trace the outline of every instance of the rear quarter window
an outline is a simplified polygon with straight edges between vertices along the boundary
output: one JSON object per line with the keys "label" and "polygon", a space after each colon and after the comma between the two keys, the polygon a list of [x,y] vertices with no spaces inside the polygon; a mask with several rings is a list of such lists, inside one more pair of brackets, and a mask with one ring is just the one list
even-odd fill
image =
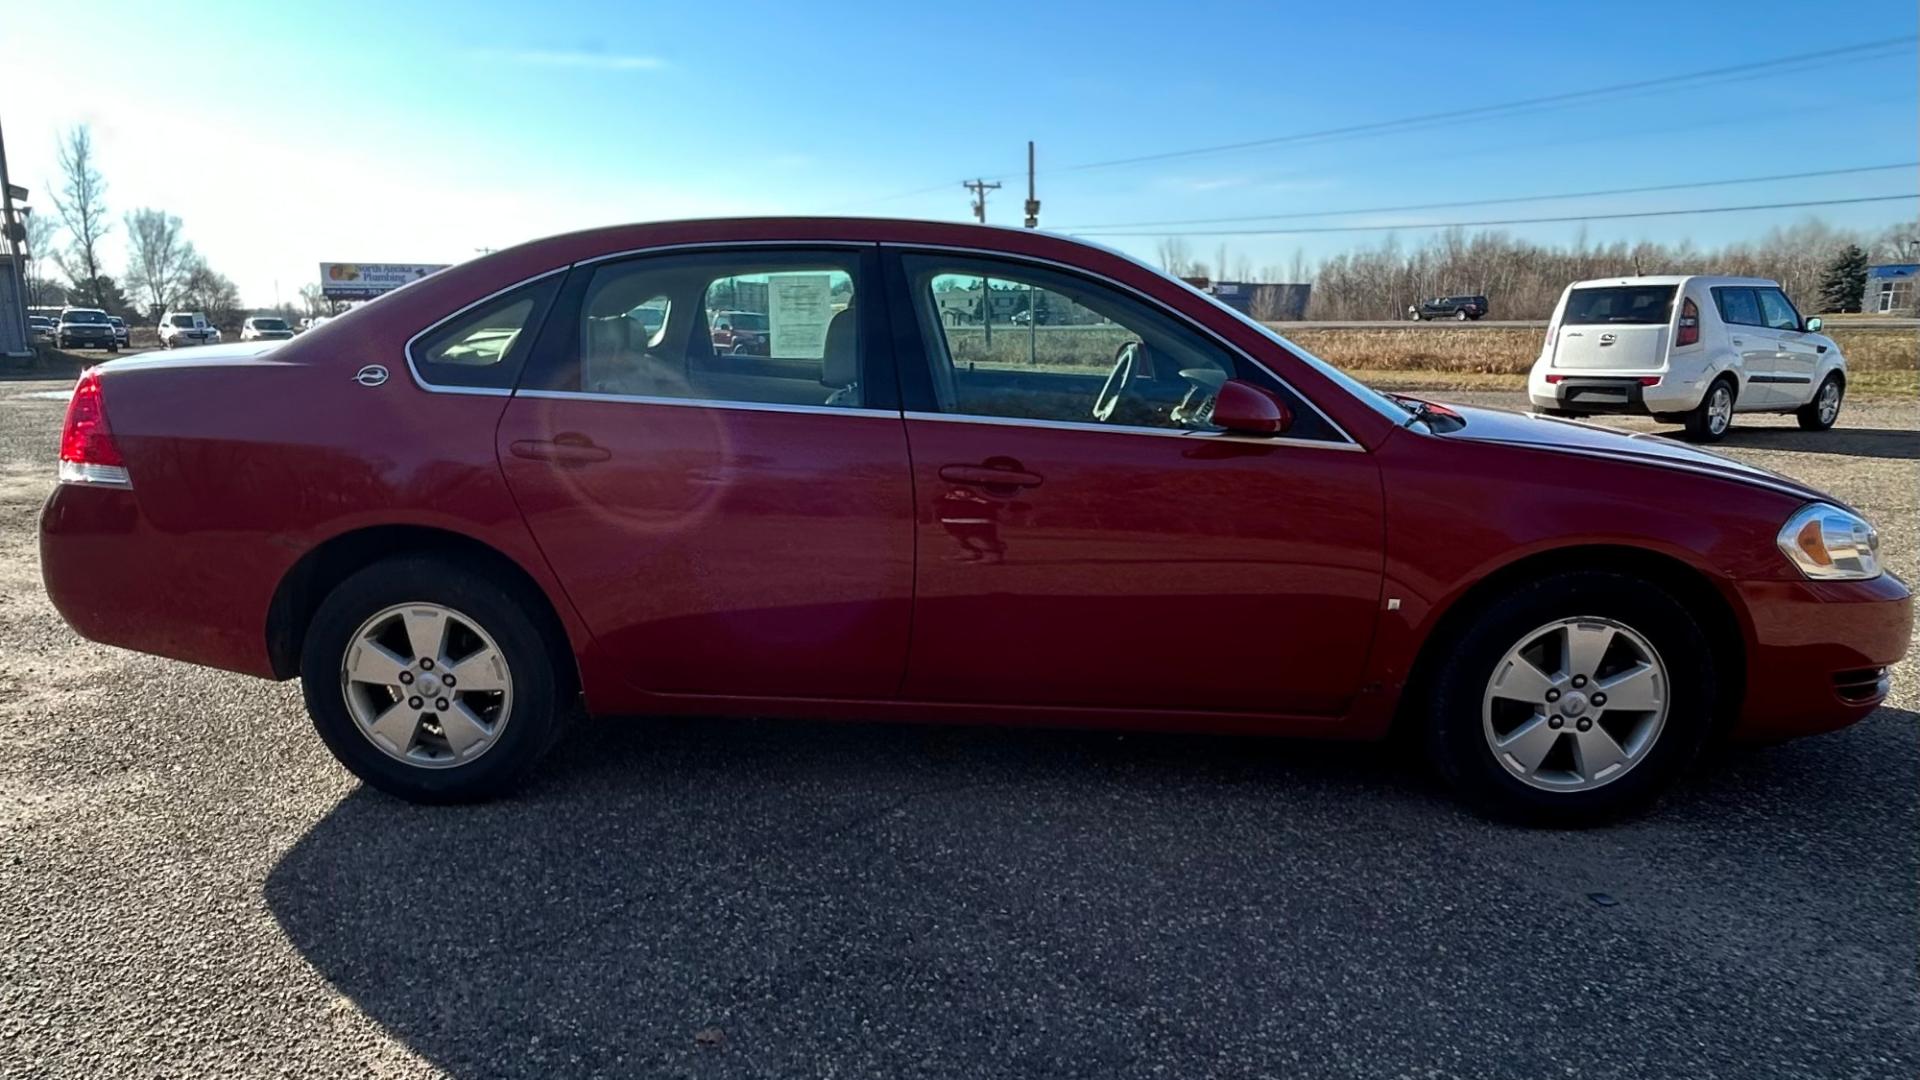
{"label": "rear quarter window", "polygon": [[511,390],[541,322],[559,285],[560,275],[555,274],[484,301],[454,315],[419,336],[408,347],[408,357],[418,378],[430,387],[472,389]]}

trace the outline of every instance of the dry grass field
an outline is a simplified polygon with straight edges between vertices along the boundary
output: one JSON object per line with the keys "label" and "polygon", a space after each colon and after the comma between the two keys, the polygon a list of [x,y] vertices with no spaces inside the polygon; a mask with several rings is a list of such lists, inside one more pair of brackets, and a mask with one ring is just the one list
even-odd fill
{"label": "dry grass field", "polygon": [[[1445,329],[1384,327],[1312,329],[1275,324],[1275,329],[1315,355],[1370,382],[1400,387],[1419,386],[1443,388],[1518,389],[1540,349],[1544,332],[1539,328],[1500,327]],[[1920,335],[1905,329],[1854,329],[1830,326],[1830,333],[1848,359],[1852,393],[1874,395],[1920,394]]]}

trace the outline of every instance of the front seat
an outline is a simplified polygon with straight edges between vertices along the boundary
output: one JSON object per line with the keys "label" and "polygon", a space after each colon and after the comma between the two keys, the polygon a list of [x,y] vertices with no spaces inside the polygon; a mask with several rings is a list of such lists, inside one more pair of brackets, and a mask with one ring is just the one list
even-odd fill
{"label": "front seat", "polygon": [[825,338],[820,383],[834,389],[824,403],[829,406],[857,408],[861,403],[857,341],[857,322],[853,307],[852,304],[835,314],[829,322]]}

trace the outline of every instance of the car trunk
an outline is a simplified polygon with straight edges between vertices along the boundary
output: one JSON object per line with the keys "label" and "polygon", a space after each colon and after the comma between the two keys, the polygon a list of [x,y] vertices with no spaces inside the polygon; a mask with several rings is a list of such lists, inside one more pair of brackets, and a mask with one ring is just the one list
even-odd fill
{"label": "car trunk", "polygon": [[1658,369],[1664,365],[1671,328],[1672,306],[1677,289],[1674,285],[1637,285],[1573,289],[1553,330],[1553,364],[1554,368],[1597,371]]}

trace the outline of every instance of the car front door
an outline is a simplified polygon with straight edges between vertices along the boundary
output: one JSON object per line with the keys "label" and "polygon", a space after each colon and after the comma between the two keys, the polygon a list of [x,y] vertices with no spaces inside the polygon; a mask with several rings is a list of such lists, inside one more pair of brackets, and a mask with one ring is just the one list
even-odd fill
{"label": "car front door", "polygon": [[[918,327],[919,358],[900,358],[918,505],[915,618],[904,696],[918,700],[1325,717],[1340,716],[1358,691],[1381,589],[1382,492],[1371,455],[1271,375],[1181,316],[1109,282],[998,257],[907,252],[892,260],[895,325]],[[1296,424],[1284,437],[1263,439],[1226,435],[1208,422],[1213,395],[1228,378],[1258,380],[1290,402]],[[1033,291],[1050,321],[1016,328],[943,321],[937,314],[974,296]]]}
{"label": "car front door", "polygon": [[1772,401],[1779,406],[1800,405],[1809,400],[1813,392],[1812,382],[1820,361],[1819,347],[1804,330],[1801,317],[1788,297],[1778,288],[1756,289],[1764,316],[1775,336],[1776,354],[1771,381]]}
{"label": "car front door", "polygon": [[[742,697],[891,698],[903,675],[912,590],[911,478],[886,333],[876,329],[885,305],[866,302],[878,254],[869,245],[796,249],[735,248],[653,255],[574,268],[498,429],[498,454],[510,486],[546,558],[602,650],[646,693]],[[715,346],[711,326],[717,310],[764,311],[772,330],[768,355],[735,354]]]}

